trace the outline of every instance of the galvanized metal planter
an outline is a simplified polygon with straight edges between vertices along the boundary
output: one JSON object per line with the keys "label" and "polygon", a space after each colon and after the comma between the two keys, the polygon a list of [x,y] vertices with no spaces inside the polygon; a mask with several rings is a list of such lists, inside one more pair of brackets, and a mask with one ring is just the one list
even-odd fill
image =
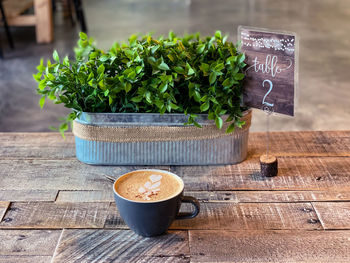
{"label": "galvanized metal planter", "polygon": [[[247,150],[248,138],[251,116],[251,110],[244,112],[244,117],[246,124],[244,128],[235,130],[232,134],[219,136],[215,138],[211,136],[203,138],[199,135],[209,127],[213,127],[213,121],[208,120],[206,115],[199,115],[197,121],[204,127],[194,131],[192,127],[188,130],[191,131],[189,138],[168,140],[162,136],[161,132],[155,132],[152,140],[144,142],[142,133],[134,133],[134,130],[141,131],[151,129],[156,129],[161,131],[163,126],[168,132],[170,129],[179,129],[183,131],[183,123],[187,121],[187,117],[182,114],[165,114],[115,113],[82,113],[79,119],[75,120],[73,131],[75,135],[76,151],[76,155],[79,160],[85,163],[97,165],[198,165],[221,164],[234,164],[243,161],[247,155]],[[74,128],[78,127],[91,129],[94,137],[85,137],[83,132],[77,132]],[[112,141],[103,137],[102,132],[108,137],[108,133],[116,133],[112,136],[117,137],[121,141]],[[132,140],[127,140],[128,134],[132,131],[130,136],[134,136]],[[121,129],[124,134],[118,135]],[[185,135],[183,134],[178,133],[180,137]],[[139,139],[134,137],[140,134]],[[90,139],[95,137],[100,139]],[[195,136],[198,132],[198,138]]]}

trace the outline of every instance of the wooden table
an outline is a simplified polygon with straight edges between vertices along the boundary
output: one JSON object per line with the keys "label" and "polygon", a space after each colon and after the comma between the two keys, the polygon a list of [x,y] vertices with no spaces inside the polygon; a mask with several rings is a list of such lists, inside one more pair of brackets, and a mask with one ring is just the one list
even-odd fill
{"label": "wooden table", "polygon": [[201,202],[201,213],[196,219],[176,221],[167,235],[153,238],[143,238],[130,231],[120,218],[114,203],[110,183],[105,175],[116,177],[121,174],[141,167],[89,166],[76,160],[72,134],[64,142],[57,133],[0,133],[0,262],[111,262],[350,262],[350,131],[332,131],[328,132],[278,132],[272,134],[271,152],[279,157],[279,176],[272,178],[260,177],[258,157],[264,152],[265,133],[254,133],[249,136],[249,158],[241,164],[221,166],[163,166],[158,168],[169,170],[181,176],[185,182],[186,194],[195,195]]}

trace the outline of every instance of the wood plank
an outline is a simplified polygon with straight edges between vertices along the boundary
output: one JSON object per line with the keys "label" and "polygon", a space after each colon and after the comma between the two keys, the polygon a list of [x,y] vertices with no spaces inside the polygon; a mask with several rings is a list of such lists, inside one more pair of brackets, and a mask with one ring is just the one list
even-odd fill
{"label": "wood plank", "polygon": [[344,157],[299,157],[291,158],[287,157],[285,158],[279,158],[279,175],[275,177],[264,177],[260,175],[260,168],[258,158],[251,158],[237,165],[211,166],[172,166],[170,170],[184,179],[186,191],[199,191],[204,190],[208,191],[225,190],[311,190],[346,191],[350,189],[350,182],[349,178],[350,172],[350,158]]}
{"label": "wood plank", "polygon": [[106,220],[109,206],[109,203],[64,203],[42,202],[16,202],[11,204],[8,212],[0,224],[0,228],[6,229],[25,228],[33,228],[37,229],[48,228],[52,229],[69,228],[102,228]]}
{"label": "wood plank", "polygon": [[[201,202],[223,202],[246,203],[254,203],[252,202],[260,203],[283,202],[291,202],[330,201],[350,201],[350,191],[275,191],[255,191],[246,190],[242,191],[185,191],[184,195],[189,195],[195,197]],[[60,191],[55,202],[114,202],[113,192],[100,190],[92,191],[84,191],[79,190],[75,191]],[[0,192],[0,199],[1,197],[1,190]]]}
{"label": "wood plank", "polygon": [[140,237],[129,230],[67,230],[65,229],[62,236],[61,241],[54,256],[53,262],[57,263],[62,262],[148,262],[190,262],[188,242],[188,236],[186,231],[172,231],[165,235],[149,238]]}
{"label": "wood plank", "polygon": [[[270,202],[292,202],[329,201],[341,201],[350,200],[350,191],[215,191],[211,192],[207,191],[195,191],[193,192],[186,192],[183,194],[193,196],[201,202],[223,202],[246,203],[250,203],[255,202],[259,203]],[[91,200],[88,197],[87,200]]]}
{"label": "wood plank", "polygon": [[[10,18],[18,16],[22,13],[28,9],[33,6],[33,0],[7,0],[3,1],[3,6],[6,13],[5,14],[7,18]],[[0,17],[1,19],[1,15],[0,13]]]}
{"label": "wood plank", "polygon": [[59,159],[68,158],[75,158],[75,152],[74,137],[71,132],[66,134],[66,139],[64,140],[59,133],[50,133],[0,133],[0,158],[3,159],[8,158],[12,159],[25,158],[50,158],[54,159],[61,158]]}
{"label": "wood plank", "polygon": [[[294,156],[298,157],[309,156],[350,156],[350,131],[299,131],[297,132],[271,132],[270,152],[277,156]],[[75,153],[74,136],[70,133],[66,133],[66,140],[63,140],[59,133],[50,132],[52,133],[0,133],[0,158],[75,158]],[[261,132],[250,133],[248,142],[249,158],[259,156],[266,151],[266,134]]]}
{"label": "wood plank", "polygon": [[0,258],[4,256],[52,256],[54,252],[60,236],[62,231],[63,230],[0,230]]}
{"label": "wood plank", "polygon": [[23,263],[47,263],[51,262],[52,256],[0,256],[0,263],[18,262]]}
{"label": "wood plank", "polygon": [[[249,230],[274,229],[322,229],[321,225],[310,203],[245,203],[241,204],[227,203],[201,203],[201,210],[199,215],[195,219],[181,220],[177,220],[171,225],[170,229],[213,229],[240,230],[244,229]],[[114,228],[118,229],[126,226],[120,217],[115,204],[111,203],[111,205],[106,222],[105,228]],[[189,211],[191,208],[185,205],[180,211]]]}
{"label": "wood plank", "polygon": [[58,191],[56,190],[0,190],[0,201],[7,201],[11,202],[18,201],[16,202],[31,201],[55,201]]}
{"label": "wood plank", "polygon": [[8,208],[10,204],[9,202],[2,202],[1,200],[0,205],[0,222],[1,222],[6,213]]}
{"label": "wood plank", "polygon": [[[296,132],[270,132],[270,153],[276,156],[293,156],[297,157],[304,156],[350,156],[350,131],[300,131]],[[250,133],[248,145],[249,155],[257,157],[266,151],[266,132],[257,132],[255,133]]]}
{"label": "wood plank", "polygon": [[329,202],[323,203],[313,202],[312,204],[321,222],[324,229],[350,229],[350,202]]}
{"label": "wood plank", "polygon": [[[346,191],[350,190],[350,158],[342,157],[315,157],[311,158],[302,157],[298,158],[279,158],[279,175],[272,178],[262,177],[259,172],[259,164],[258,159],[253,158],[237,165],[215,166],[184,166],[172,167],[172,171],[184,179],[186,191],[199,191],[203,190],[210,191],[239,190],[319,190]],[[146,167],[144,166],[93,166],[84,164],[76,160],[29,160],[0,160],[0,190],[12,189],[17,190],[99,190],[110,191],[111,187],[110,181],[106,179],[104,175],[108,175],[116,178],[125,172]],[[164,166],[160,167],[147,167],[150,168],[157,168],[165,170],[169,167]]]}
{"label": "wood plank", "polygon": [[9,25],[12,26],[34,26],[36,23],[36,17],[33,15],[23,15],[15,17],[9,19],[8,22]]}
{"label": "wood plank", "polygon": [[350,262],[350,256],[349,252],[350,242],[350,231],[300,231],[292,230],[290,231],[191,231],[189,232],[190,236],[191,262],[245,262],[243,263],[256,262],[262,263],[267,262],[315,262],[319,263],[338,262]]}
{"label": "wood plank", "polygon": [[113,190],[108,191],[98,190],[96,191],[59,191],[56,201],[57,202],[114,202]]}
{"label": "wood plank", "polygon": [[[24,160],[0,160],[0,178],[3,178],[0,182],[0,190],[5,190],[9,189],[18,190],[98,190],[111,191],[112,187],[112,183],[104,176],[107,175],[116,178],[125,173],[137,169],[141,169],[146,166],[121,166],[117,167],[113,166],[93,166],[82,163],[75,159],[73,160],[58,160],[26,159]],[[170,168],[166,166],[158,166],[156,167],[148,166],[148,168],[154,168],[167,170]]]}
{"label": "wood plank", "polygon": [[36,39],[37,43],[50,43],[52,42],[54,37],[53,22],[52,8],[52,4],[51,0],[34,0],[34,9],[36,20]]}
{"label": "wood plank", "polygon": [[178,220],[173,223],[171,227],[173,229],[205,229],[238,230],[247,229],[245,230],[279,229],[283,230],[290,229],[322,229],[321,225],[310,203],[244,203],[240,204],[228,203],[202,203],[200,213],[196,218],[187,220]]}
{"label": "wood plank", "polygon": [[109,228],[118,229],[128,229],[128,226],[126,225],[121,217],[119,212],[116,206],[116,204],[111,202],[108,210],[108,214],[105,223],[104,228],[109,229]]}

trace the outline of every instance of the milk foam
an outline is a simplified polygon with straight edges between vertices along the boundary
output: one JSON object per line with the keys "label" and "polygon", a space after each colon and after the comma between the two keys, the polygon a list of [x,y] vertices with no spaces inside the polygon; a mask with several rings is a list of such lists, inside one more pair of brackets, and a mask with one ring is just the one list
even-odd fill
{"label": "milk foam", "polygon": [[153,175],[149,176],[149,181],[146,182],[143,186],[139,187],[138,191],[140,196],[145,200],[151,200],[150,196],[155,195],[157,195],[160,190],[162,175],[158,174],[151,174]]}

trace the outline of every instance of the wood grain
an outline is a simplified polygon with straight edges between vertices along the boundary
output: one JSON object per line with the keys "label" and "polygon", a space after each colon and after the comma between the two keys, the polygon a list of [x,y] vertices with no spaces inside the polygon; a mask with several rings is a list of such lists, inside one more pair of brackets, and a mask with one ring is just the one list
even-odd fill
{"label": "wood grain", "polygon": [[259,203],[280,202],[296,202],[325,201],[346,201],[350,200],[350,191],[323,191],[210,191],[212,192],[204,191],[185,192],[185,195],[195,196],[200,202],[223,202],[246,203],[250,203],[255,202]]}
{"label": "wood grain", "polygon": [[49,0],[34,0],[34,9],[36,20],[36,39],[37,43],[50,43],[52,42],[54,37],[53,28],[52,6],[52,2]]}
{"label": "wood grain", "polygon": [[56,247],[59,238],[62,230],[0,230],[0,257],[5,256],[52,256]]}
{"label": "wood grain", "polygon": [[75,152],[74,137],[71,132],[66,134],[66,139],[64,140],[59,133],[53,132],[49,133],[0,133],[0,158],[4,159],[5,158],[13,159],[24,158],[42,158],[46,159],[50,158],[55,159],[71,158],[75,158]]}
{"label": "wood grain", "polygon": [[[22,13],[28,9],[33,6],[33,0],[7,0],[3,1],[3,6],[6,13],[5,14],[7,18],[11,18],[19,16]],[[1,14],[0,13],[0,18],[2,18]]]}
{"label": "wood grain", "polygon": [[[270,147],[271,153],[278,157],[283,156],[350,156],[350,131],[299,131],[297,132],[271,132],[271,136]],[[75,153],[74,136],[70,133],[66,133],[66,138],[64,141],[59,133],[0,133],[0,159],[24,159],[33,158],[54,159],[75,158]],[[250,133],[248,143],[249,157],[258,157],[266,151],[266,133],[262,132]]]}
{"label": "wood grain", "polygon": [[[75,159],[69,160],[48,160],[38,159],[10,160],[0,160],[0,178],[3,178],[0,182],[0,190],[5,190],[9,189],[18,190],[96,190],[111,191],[112,183],[104,176],[107,175],[116,178],[125,173],[137,169],[141,169],[146,166],[122,166],[118,167],[112,166],[93,166],[82,163]],[[149,166],[148,168],[154,168],[166,170],[170,168],[166,166],[161,166],[153,167]]]}
{"label": "wood grain", "polygon": [[0,201],[8,201],[12,202],[17,201],[55,201],[58,191],[56,190],[0,190]]}
{"label": "wood grain", "polygon": [[64,203],[42,202],[16,202],[11,204],[7,214],[0,224],[0,228],[10,229],[19,228],[33,228],[37,229],[46,228],[54,229],[67,228],[102,228],[106,220],[108,210],[110,203]]}
{"label": "wood grain", "polygon": [[[242,29],[241,33],[242,49],[246,56],[245,64],[247,64],[246,75],[244,81],[243,103],[247,106],[260,109],[264,105],[262,104],[267,94],[266,102],[273,104],[273,111],[292,116],[294,115],[294,104],[295,58],[294,45],[297,45],[295,36],[271,32],[263,32],[256,30]],[[266,46],[265,40],[270,42],[270,38],[279,42],[279,47],[270,46]],[[266,80],[270,81],[272,85],[269,94],[269,85],[263,86]],[[259,64],[264,67],[259,70]],[[258,61],[258,65],[254,66],[256,61]],[[292,49],[288,50],[290,44]],[[274,66],[273,59],[276,59]],[[282,70],[277,70],[279,68]]]}
{"label": "wood grain", "polygon": [[110,188],[108,191],[99,190],[95,191],[59,191],[59,193],[57,197],[56,202],[114,202],[114,199],[113,192]]}
{"label": "wood grain", "polygon": [[[172,171],[185,179],[185,191],[193,191],[204,190],[208,191],[225,190],[321,190],[346,191],[350,189],[350,183],[348,179],[350,168],[350,158],[342,157],[316,157],[312,158],[302,157],[294,158],[279,158],[279,176],[270,178],[260,176],[258,158],[251,158],[242,163],[236,165],[216,166],[184,166],[172,167]],[[106,179],[104,175],[108,175],[116,178],[126,172],[145,167],[131,166],[114,167],[110,166],[92,166],[81,163],[76,160],[49,160],[36,159],[32,160],[0,160],[0,190],[12,189],[17,190],[97,190],[110,191],[111,187],[110,181]],[[155,167],[163,169],[167,167]]]}
{"label": "wood grain", "polygon": [[246,190],[313,190],[346,191],[350,189],[349,170],[350,172],[350,158],[344,157],[314,157],[310,158],[304,157],[295,157],[291,158],[279,158],[279,176],[269,178],[261,176],[259,170],[259,162],[258,158],[251,158],[237,165],[213,166],[175,166],[171,167],[171,171],[183,178],[185,185],[185,190],[187,191]]}
{"label": "wood grain", "polygon": [[54,263],[65,262],[130,262],[190,262],[188,242],[188,236],[186,231],[171,231],[169,234],[150,238],[146,238],[139,236],[128,230],[67,230],[65,229],[62,236],[61,241],[55,254],[53,261]]}
{"label": "wood grain", "polygon": [[319,263],[338,262],[350,262],[349,248],[350,246],[350,231],[298,231],[294,230],[288,231],[194,231],[190,230],[190,236],[191,262],[242,262],[246,263],[253,262],[265,263],[270,262],[315,262]]}
{"label": "wood grain", "polygon": [[196,218],[187,220],[175,220],[171,227],[173,229],[200,229],[241,230],[243,229],[248,230],[279,229],[283,230],[288,229],[322,229],[321,225],[310,203],[245,203],[241,204],[225,203],[202,203],[200,213]]}
{"label": "wood grain", "polygon": [[6,213],[7,210],[10,204],[9,202],[2,202],[1,200],[0,205],[0,222],[1,222]]}
{"label": "wood grain", "polygon": [[51,262],[52,256],[0,256],[0,263],[18,262],[23,263],[49,263]]}
{"label": "wood grain", "polygon": [[[309,157],[314,156],[350,156],[350,131],[299,131],[297,132],[270,132],[270,148],[271,154],[278,157],[281,156],[291,156],[300,157],[305,156]],[[257,132],[255,133],[250,133],[248,144],[249,156],[257,157],[266,151],[266,132]]]}
{"label": "wood grain", "polygon": [[108,210],[108,214],[105,223],[104,228],[109,229],[109,228],[118,229],[128,229],[128,227],[124,222],[122,219],[118,210],[115,203],[113,202],[111,202]]}
{"label": "wood grain", "polygon": [[322,203],[314,202],[312,204],[321,222],[324,229],[350,229],[350,202],[332,202]]}
{"label": "wood grain", "polygon": [[[320,229],[322,228],[310,203],[246,203],[242,204],[226,203],[201,203],[201,210],[199,215],[195,219],[181,220],[177,220],[171,225],[170,229],[216,229],[237,230],[244,229],[248,230],[267,229]],[[116,208],[115,204],[111,203],[111,205],[106,222],[105,228],[113,228],[117,229],[126,227]],[[184,206],[180,211],[187,211],[191,209],[189,206]]]}

